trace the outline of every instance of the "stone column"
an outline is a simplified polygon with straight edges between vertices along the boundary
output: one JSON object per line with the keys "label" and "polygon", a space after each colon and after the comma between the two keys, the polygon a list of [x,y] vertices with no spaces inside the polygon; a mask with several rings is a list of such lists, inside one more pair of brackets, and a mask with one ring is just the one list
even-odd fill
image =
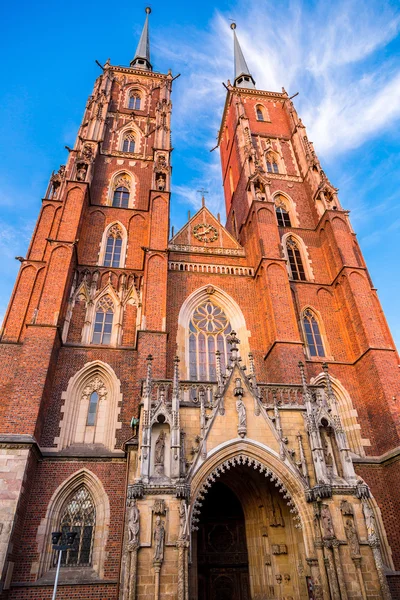
{"label": "stone column", "polygon": [[340,556],[339,549],[340,542],[336,539],[332,540],[332,545],[337,576],[342,600],[348,600],[348,598],[341,562]]}
{"label": "stone column", "polygon": [[352,555],[352,559],[355,565],[356,570],[360,588],[363,600],[367,600],[367,596],[363,577],[361,567],[361,556],[357,557]]}
{"label": "stone column", "polygon": [[379,539],[375,535],[375,537],[369,536],[368,541],[373,553],[375,564],[377,569],[378,577],[380,583],[382,596],[383,600],[392,600],[392,598],[387,581],[382,558]]}
{"label": "stone column", "polygon": [[128,593],[127,600],[136,600],[136,588],[137,566],[137,558],[138,546],[129,551],[128,564],[128,575],[129,579],[128,588]]}
{"label": "stone column", "polygon": [[331,540],[324,540],[323,545],[324,543],[326,557],[325,559],[328,569],[329,585],[331,593],[332,600],[341,600],[338,582],[337,580],[335,566],[332,551],[331,544]]}
{"label": "stone column", "polygon": [[161,562],[154,562],[153,564],[155,571],[155,585],[154,596],[154,600],[159,600],[160,596],[160,580]]}
{"label": "stone column", "polygon": [[178,600],[185,600],[185,586],[187,575],[185,572],[186,568],[185,551],[185,542],[180,540],[177,541],[178,555]]}

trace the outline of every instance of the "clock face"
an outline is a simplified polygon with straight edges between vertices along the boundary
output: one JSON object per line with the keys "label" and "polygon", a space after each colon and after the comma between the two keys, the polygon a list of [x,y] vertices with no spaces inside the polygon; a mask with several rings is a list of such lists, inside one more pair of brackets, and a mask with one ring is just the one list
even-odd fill
{"label": "clock face", "polygon": [[206,223],[202,223],[194,226],[193,230],[193,234],[199,241],[207,243],[207,242],[211,242],[215,241],[218,237],[218,233],[217,229],[213,226]]}

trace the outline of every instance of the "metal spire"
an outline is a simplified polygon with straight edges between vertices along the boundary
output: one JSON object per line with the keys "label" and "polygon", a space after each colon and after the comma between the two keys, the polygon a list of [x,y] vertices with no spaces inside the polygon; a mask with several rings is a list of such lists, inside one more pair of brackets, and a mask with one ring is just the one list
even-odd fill
{"label": "metal spire", "polygon": [[150,51],[149,30],[148,19],[151,12],[151,8],[147,6],[145,10],[146,14],[146,17],[144,25],[137,49],[134,57],[130,64],[131,67],[152,71],[152,66],[150,62]]}
{"label": "metal spire", "polygon": [[238,40],[235,29],[236,29],[236,24],[232,22],[231,27],[233,31],[234,37],[234,60],[235,66],[234,87],[249,88],[255,88],[255,81],[250,73]]}

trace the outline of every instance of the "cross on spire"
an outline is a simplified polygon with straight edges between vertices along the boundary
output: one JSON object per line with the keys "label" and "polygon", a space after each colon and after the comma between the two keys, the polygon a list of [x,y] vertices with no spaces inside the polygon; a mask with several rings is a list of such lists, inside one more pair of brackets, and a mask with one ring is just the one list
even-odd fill
{"label": "cross on spire", "polygon": [[131,67],[152,71],[152,66],[150,62],[150,51],[149,28],[149,24],[148,22],[151,11],[151,7],[146,7],[145,11],[146,13],[146,17],[144,25],[137,49],[134,57],[130,64]]}

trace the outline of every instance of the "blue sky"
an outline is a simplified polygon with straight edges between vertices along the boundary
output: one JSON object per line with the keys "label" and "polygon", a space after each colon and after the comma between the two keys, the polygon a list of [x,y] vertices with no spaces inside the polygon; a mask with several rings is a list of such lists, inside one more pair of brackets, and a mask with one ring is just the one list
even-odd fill
{"label": "blue sky", "polygon": [[[238,23],[237,33],[258,88],[279,91],[284,86],[290,95],[300,92],[294,101],[330,181],[338,188],[342,205],[351,211],[351,219],[397,344],[400,340],[398,245],[400,226],[400,5],[396,2],[339,0],[335,2],[295,0],[246,0],[193,3],[154,0],[150,23],[153,69],[181,74],[173,88],[173,187],[171,223],[176,229],[184,225],[188,210],[195,211],[200,205],[199,187],[208,189],[207,204],[215,212],[225,216],[218,151],[212,153],[226,94],[221,82],[232,78],[233,55],[230,18]],[[0,90],[0,134],[2,141],[0,155],[0,247],[2,282],[0,293],[0,319],[4,314],[19,266],[14,257],[25,254],[51,171],[66,161],[65,144],[72,146],[87,98],[100,71],[94,60],[105,62],[109,56],[112,64],[128,65],[133,56],[144,20],[144,3],[121,1],[113,6],[110,2],[77,0],[35,3],[23,1],[18,3],[4,3],[0,15],[0,47],[3,63]]]}

